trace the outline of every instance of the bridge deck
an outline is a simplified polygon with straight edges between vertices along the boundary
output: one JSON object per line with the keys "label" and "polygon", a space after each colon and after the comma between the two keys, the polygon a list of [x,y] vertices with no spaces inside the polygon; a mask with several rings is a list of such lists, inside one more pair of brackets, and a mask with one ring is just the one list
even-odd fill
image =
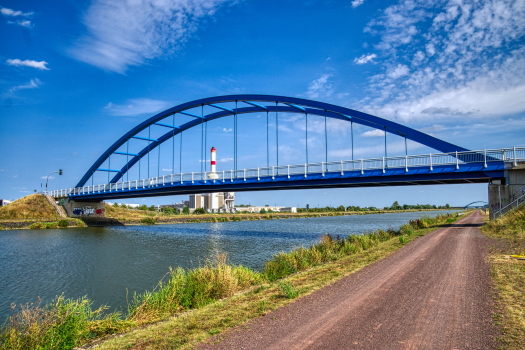
{"label": "bridge deck", "polygon": [[71,191],[58,191],[54,193],[55,197],[67,197],[77,200],[102,200],[143,197],[192,194],[218,192],[231,192],[323,188],[397,186],[472,183],[487,183],[490,178],[503,177],[504,161],[497,161],[488,163],[480,162],[415,167],[404,167],[367,170],[351,170],[319,172],[285,173],[274,173],[274,175],[250,174],[239,175],[228,177],[228,173],[221,173],[221,178],[216,180],[186,180],[178,174],[173,176],[169,175],[152,179],[131,181],[108,185],[92,186]]}

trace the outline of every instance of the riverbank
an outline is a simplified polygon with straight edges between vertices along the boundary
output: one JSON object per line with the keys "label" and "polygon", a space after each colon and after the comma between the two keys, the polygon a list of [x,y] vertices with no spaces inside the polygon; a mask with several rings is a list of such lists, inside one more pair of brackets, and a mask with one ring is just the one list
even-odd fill
{"label": "riverbank", "polygon": [[525,206],[522,206],[494,221],[490,221],[486,218],[487,224],[481,228],[482,233],[495,240],[489,258],[492,271],[493,282],[496,292],[494,298],[496,311],[493,315],[494,324],[501,329],[502,337],[500,341],[504,344],[506,349],[516,350],[525,348],[525,258],[519,260],[510,256],[522,256],[525,252]]}
{"label": "riverbank", "polygon": [[[85,305],[78,302],[62,300],[56,304],[66,310],[65,316],[73,314],[82,314],[74,341],[78,344],[103,335],[146,325],[174,314],[191,315],[189,320],[183,316],[165,322],[176,320],[186,322],[181,329],[177,323],[163,341],[181,345],[200,338],[204,335],[210,336],[290,301],[294,296],[306,294],[387,255],[400,248],[406,243],[446,222],[453,222],[457,215],[449,215],[431,219],[415,220],[402,228],[400,232],[378,232],[359,238],[353,235],[344,238],[325,236],[324,241],[309,249],[295,250],[288,254],[280,254],[272,258],[263,272],[255,272],[219,263],[212,266],[190,271],[186,275],[173,271],[164,283],[159,285],[156,292],[139,295],[127,315],[115,313],[100,319],[98,312],[86,311],[84,306],[80,310],[74,305]],[[143,328],[152,332],[145,338],[153,346],[156,335],[166,322]],[[225,306],[221,312],[225,312],[218,325],[216,315],[218,304]],[[179,295],[193,295],[197,298],[183,299],[169,299]],[[228,297],[237,292],[243,293],[218,302],[220,298]],[[292,274],[289,280],[274,280]],[[187,313],[187,309],[197,307],[197,311]],[[54,324],[55,330],[63,326]],[[126,339],[135,332],[125,334]],[[22,329],[15,334],[24,334]],[[210,328],[209,321],[215,326]],[[167,343],[160,343],[163,348]],[[25,314],[32,314],[29,310]]]}

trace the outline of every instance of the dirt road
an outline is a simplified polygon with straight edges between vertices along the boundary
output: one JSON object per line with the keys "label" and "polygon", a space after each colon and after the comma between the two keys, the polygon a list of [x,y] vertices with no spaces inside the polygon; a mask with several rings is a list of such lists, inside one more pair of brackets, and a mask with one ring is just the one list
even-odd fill
{"label": "dirt road", "polygon": [[486,259],[488,252],[488,240],[478,231],[482,221],[481,213],[477,211],[446,228],[442,228],[416,240],[390,256],[303,298],[289,305],[248,323],[249,330],[241,327],[235,329],[218,344],[201,344],[198,349],[491,349],[497,347],[493,340],[498,331],[491,324],[490,272]]}

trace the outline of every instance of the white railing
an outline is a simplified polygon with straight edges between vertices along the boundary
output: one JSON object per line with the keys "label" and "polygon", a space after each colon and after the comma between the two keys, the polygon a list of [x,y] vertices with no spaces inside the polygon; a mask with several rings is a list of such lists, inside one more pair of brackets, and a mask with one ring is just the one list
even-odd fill
{"label": "white railing", "polygon": [[290,165],[219,171],[211,176],[209,172],[197,172],[165,175],[148,179],[136,180],[53,191],[48,193],[55,197],[63,197],[74,195],[93,194],[142,189],[170,185],[178,183],[193,183],[201,181],[208,182],[232,182],[237,179],[250,180],[270,177],[274,180],[276,176],[289,176],[303,175],[307,178],[309,174],[321,174],[323,177],[328,174],[351,172],[359,171],[362,175],[365,170],[381,170],[383,174],[388,169],[404,168],[406,173],[411,167],[428,167],[432,172],[434,166],[447,165],[455,165],[456,169],[463,164],[483,162],[486,168],[488,163],[499,161],[513,162],[516,166],[518,161],[525,160],[525,147],[515,147],[513,148],[460,152],[428,154],[409,156],[388,157],[343,161]]}
{"label": "white railing", "polygon": [[525,203],[525,194],[522,195],[515,200],[499,210],[488,214],[492,214],[492,219],[495,219],[501,216],[506,214],[512,210]]}

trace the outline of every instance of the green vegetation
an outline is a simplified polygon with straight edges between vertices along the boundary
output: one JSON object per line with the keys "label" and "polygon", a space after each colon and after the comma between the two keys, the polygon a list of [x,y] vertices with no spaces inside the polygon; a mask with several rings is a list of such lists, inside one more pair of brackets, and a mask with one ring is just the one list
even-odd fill
{"label": "green vegetation", "polygon": [[194,214],[198,215],[201,214],[207,214],[206,210],[202,208],[196,208],[193,213]]}
{"label": "green vegetation", "polygon": [[141,219],[140,218],[140,223],[144,224],[153,225],[157,222],[152,218],[150,217],[146,217]]}
{"label": "green vegetation", "polygon": [[[0,330],[0,349],[30,348],[41,349],[69,349],[105,335],[120,332],[162,320],[174,314],[180,314],[187,310],[202,310],[131,332],[120,338],[113,338],[108,348],[122,348],[143,342],[159,348],[175,348],[191,341],[201,340],[286,304],[300,295],[305,295],[385,256],[402,247],[397,237],[403,236],[408,241],[430,231],[447,220],[456,217],[451,215],[442,215],[435,218],[424,218],[418,221],[412,221],[399,231],[378,231],[364,235],[352,235],[342,238],[326,235],[316,244],[308,248],[299,247],[288,253],[277,254],[267,263],[263,272],[257,272],[245,267],[226,264],[226,255],[218,256],[215,263],[208,262],[202,267],[186,271],[180,268],[171,270],[153,291],[133,296],[126,313],[116,312],[103,315],[104,306],[94,311],[88,299],[68,300],[60,297],[54,302],[44,307],[37,305],[24,305],[17,311],[13,305],[13,314]],[[285,277],[276,284],[273,282]]]}
{"label": "green vegetation", "polygon": [[285,297],[289,299],[293,299],[297,297],[298,297],[299,293],[296,290],[293,285],[290,281],[283,281],[279,283],[279,286]]}
{"label": "green vegetation", "polygon": [[0,219],[43,219],[58,218],[59,216],[53,206],[48,201],[44,195],[40,194],[31,194],[0,208]]}
{"label": "green vegetation", "polygon": [[491,266],[493,281],[497,291],[495,302],[498,312],[493,314],[494,322],[500,328],[503,335],[500,341],[504,344],[506,349],[523,349],[525,345],[525,261],[508,258],[509,255],[520,255],[525,253],[525,207],[523,205],[498,219],[490,222],[481,228],[482,232],[489,237],[497,239],[499,242],[492,247],[489,259]]}

